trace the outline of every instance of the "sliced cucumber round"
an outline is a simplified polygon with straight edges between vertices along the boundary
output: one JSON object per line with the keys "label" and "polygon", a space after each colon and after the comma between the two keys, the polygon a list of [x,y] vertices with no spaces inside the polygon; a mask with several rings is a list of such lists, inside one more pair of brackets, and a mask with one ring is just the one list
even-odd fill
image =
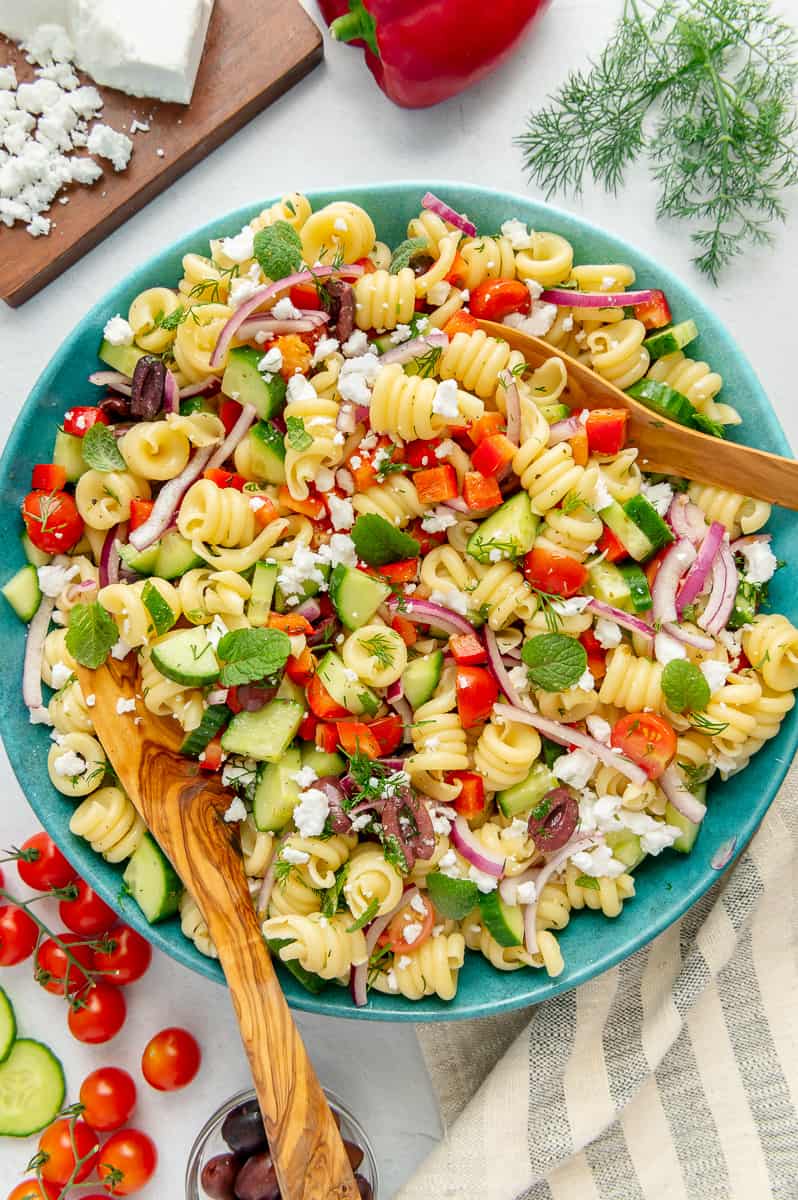
{"label": "sliced cucumber round", "polygon": [[479,895],[479,903],[482,919],[490,934],[499,945],[509,947],[522,945],[524,940],[524,918],[520,907],[507,905],[497,891]]}
{"label": "sliced cucumber round", "polygon": [[442,651],[434,651],[430,654],[411,660],[403,675],[403,688],[405,697],[414,711],[431,698],[441,678],[444,656]]}
{"label": "sliced cucumber round", "polygon": [[213,647],[209,641],[204,626],[179,631],[161,642],[154,645],[152,651],[152,662],[163,675],[175,682],[192,687],[200,687],[216,683],[220,669]]}
{"label": "sliced cucumber round", "polygon": [[8,996],[4,989],[0,988],[0,1063],[5,1062],[11,1052],[16,1041],[17,1033],[17,1027],[14,1009]]}
{"label": "sliced cucumber round", "polygon": [[479,901],[479,891],[476,884],[469,880],[455,879],[439,872],[433,872],[427,878],[427,886],[430,900],[440,916],[446,919],[461,920],[476,907]]}
{"label": "sliced cucumber round", "polygon": [[49,1048],[39,1042],[27,1038],[15,1041],[7,1058],[0,1065],[0,1136],[23,1138],[38,1132],[51,1123],[62,1109],[65,1093],[65,1080],[62,1065]]}

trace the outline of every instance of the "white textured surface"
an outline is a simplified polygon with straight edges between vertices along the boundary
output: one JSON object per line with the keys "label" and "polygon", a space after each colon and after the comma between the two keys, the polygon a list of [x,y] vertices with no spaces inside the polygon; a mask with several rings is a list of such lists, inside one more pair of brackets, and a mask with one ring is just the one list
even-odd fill
{"label": "white textured surface", "polygon": [[[526,110],[556,86],[565,71],[602,47],[622,0],[557,0],[509,67],[469,94],[429,112],[403,112],[381,97],[355,50],[328,44],[328,60],[306,80],[21,310],[0,309],[0,441],[4,440],[28,391],[62,338],[116,279],[190,228],[243,203],[289,190],[397,178],[449,177],[523,192],[526,184],[512,137],[521,131]],[[225,993],[159,956],[145,982],[129,990],[130,1016],[125,1032],[105,1051],[70,1043],[61,1003],[32,984],[26,966],[2,973],[14,996],[25,1032],[48,1039],[63,1057],[74,1088],[87,1070],[108,1060],[133,1067],[150,1033],[171,1023],[184,1023],[201,1037],[207,1061],[195,1086],[171,1100],[142,1089],[141,1125],[158,1133],[164,1162],[157,1184],[139,1194],[147,1200],[181,1200],[182,1169],[193,1134],[210,1110],[246,1080],[246,1070]],[[589,191],[582,202],[555,200],[620,233],[682,274],[723,318],[753,362],[796,448],[798,424],[787,360],[794,324],[794,265],[798,251],[797,202],[793,198],[791,223],[779,232],[776,252],[750,252],[714,290],[689,266],[689,245],[683,229],[655,221],[653,187],[643,170],[633,172],[620,199]],[[342,1094],[380,1142],[381,1165],[391,1179],[388,1196],[437,1129],[414,1042],[406,1029],[307,1020],[302,1023],[323,1078]],[[0,847],[21,839],[36,826],[3,756],[0,777],[4,803],[0,816]],[[9,1184],[25,1161],[27,1147],[0,1141],[0,1181]],[[798,0],[780,0],[782,10],[798,21]]]}

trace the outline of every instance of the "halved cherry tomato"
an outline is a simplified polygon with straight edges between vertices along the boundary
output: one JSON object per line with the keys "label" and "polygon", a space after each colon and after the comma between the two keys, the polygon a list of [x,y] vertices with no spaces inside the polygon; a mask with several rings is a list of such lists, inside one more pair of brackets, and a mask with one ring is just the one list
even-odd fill
{"label": "halved cherry tomato", "polygon": [[247,481],[239,474],[218,468],[206,468],[203,472],[203,478],[211,481],[218,487],[222,489],[227,488],[232,488],[238,491],[242,491]]}
{"label": "halved cherry tomato", "polygon": [[288,658],[285,669],[286,674],[291,681],[300,686],[306,686],[315,673],[316,661],[310,648],[306,646],[299,656],[292,655]]}
{"label": "halved cherry tomato", "polygon": [[59,914],[64,925],[73,932],[85,937],[93,937],[106,932],[111,929],[116,922],[116,914],[83,879],[77,879],[74,885],[78,894],[74,899],[59,901]]}
{"label": "halved cherry tomato", "polygon": [[589,413],[585,427],[591,453],[611,455],[619,453],[623,448],[626,442],[629,413],[621,409],[594,409]]}
{"label": "halved cherry tomato", "polygon": [[456,472],[450,463],[433,468],[416,472],[413,478],[420,502],[425,505],[441,502],[455,498],[458,493]]}
{"label": "halved cherry tomato", "polygon": [[32,472],[32,489],[50,492],[62,490],[65,486],[67,481],[67,475],[64,467],[53,464],[36,464]]}
{"label": "halved cherry tomato", "polygon": [[606,651],[590,629],[579,635],[579,640],[587,652],[588,660],[588,669],[596,680],[601,679],[606,673]]}
{"label": "halved cherry tomato", "polygon": [[325,723],[318,724],[315,733],[315,743],[318,749],[328,754],[336,753],[338,746],[338,733],[335,725]]}
{"label": "halved cherry tomato", "polygon": [[444,331],[451,340],[459,333],[464,333],[469,335],[477,331],[479,327],[478,320],[467,311],[460,310],[451,317],[444,327]]}
{"label": "halved cherry tomato", "polygon": [[466,261],[459,252],[456,254],[449,272],[444,279],[458,289],[464,288],[468,274],[469,268]]}
{"label": "halved cherry tomato", "polygon": [[286,485],[280,485],[278,496],[280,505],[293,511],[309,517],[313,520],[318,520],[326,516],[326,506],[320,497],[311,493],[306,500],[299,500],[294,498]]}
{"label": "halved cherry tomato", "polygon": [[465,473],[463,485],[463,497],[469,509],[473,511],[480,511],[498,506],[502,503],[503,497],[497,480],[492,477],[488,478],[477,471]]}
{"label": "halved cherry tomato", "polygon": [[[395,955],[400,956],[413,953],[431,936],[435,923],[435,911],[427,897],[421,894],[424,909],[423,914],[420,910],[421,905],[416,906],[407,905],[394,917],[378,939],[380,945],[389,947]],[[409,940],[405,940],[405,932],[410,927],[417,935]]]}
{"label": "halved cherry tomato", "polygon": [[110,425],[110,419],[105,412],[98,407],[90,406],[77,406],[71,408],[65,413],[63,423],[64,431],[72,436],[83,437],[88,430],[97,423]]}
{"label": "halved cherry tomato", "polygon": [[[48,1182],[63,1185],[69,1180],[75,1183],[81,1183],[91,1175],[99,1155],[100,1145],[98,1137],[85,1121],[79,1119],[73,1123],[67,1118],[60,1118],[48,1127],[40,1136],[38,1148],[43,1160],[40,1167],[42,1178]],[[85,1157],[86,1161],[78,1168],[77,1161]]]}
{"label": "halved cherry tomato", "polygon": [[628,557],[628,552],[626,548],[615,535],[609,527],[605,526],[602,534],[597,544],[597,549],[604,554],[606,562],[614,563]]}
{"label": "halved cherry tomato", "polygon": [[391,714],[372,722],[368,727],[371,734],[378,743],[381,757],[391,755],[403,741],[404,729],[402,718],[397,714]]}
{"label": "halved cherry tomato", "polygon": [[308,705],[313,713],[322,720],[334,719],[349,716],[348,711],[333,699],[322,682],[318,674],[315,674],[308,685],[307,690]]}
{"label": "halved cherry tomato", "polygon": [[17,861],[17,867],[20,877],[29,887],[42,892],[48,891],[52,888],[62,888],[77,879],[77,873],[46,832],[42,831],[29,837],[20,848],[21,856]]}
{"label": "halved cherry tomato", "polygon": [[314,742],[319,720],[311,713],[306,713],[301,722],[298,731],[298,736],[302,741]]}
{"label": "halved cherry tomato", "polygon": [[435,454],[436,449],[441,445],[441,439],[437,438],[426,440],[418,439],[407,443],[404,449],[404,461],[414,470],[437,465],[438,461]]}
{"label": "halved cherry tomato", "polygon": [[377,740],[370,731],[370,727],[362,721],[337,721],[336,726],[339,742],[348,755],[360,754],[372,759],[380,757],[380,746]]}
{"label": "halved cherry tomato", "polygon": [[480,667],[458,667],[456,674],[456,690],[458,711],[463,727],[468,729],[487,719],[498,697],[498,685],[490,672]]}
{"label": "halved cherry tomato", "polygon": [[485,477],[496,477],[506,465],[512,461],[517,451],[517,447],[503,434],[494,434],[483,439],[472,454],[472,467]]}
{"label": "halved cherry tomato", "polygon": [[38,927],[25,910],[11,904],[0,905],[0,966],[9,966],[17,964],[30,956],[34,951],[38,938]]}
{"label": "halved cherry tomato", "polygon": [[87,1044],[102,1044],[112,1039],[121,1029],[126,1019],[127,1005],[122,991],[113,985],[102,982],[97,982],[77,997],[68,1014],[68,1026],[73,1036],[77,1040]]}
{"label": "halved cherry tomato", "polygon": [[92,1129],[101,1132],[108,1132],[120,1128],[130,1119],[136,1105],[136,1087],[133,1079],[128,1072],[116,1067],[103,1067],[93,1071],[86,1077],[81,1085],[79,1096],[80,1103],[83,1107],[85,1119]]}
{"label": "halved cherry tomato", "polygon": [[219,416],[224,426],[226,433],[229,434],[238,421],[242,413],[243,409],[242,405],[233,399],[224,399],[221,404],[219,410]]}
{"label": "halved cherry tomato", "polygon": [[574,461],[578,466],[586,466],[588,462],[589,456],[588,436],[583,427],[572,437],[568,439],[568,443],[571,449]]}
{"label": "halved cherry tomato", "polygon": [[463,771],[455,771],[445,773],[446,782],[461,782],[461,791],[454,801],[453,806],[458,813],[468,819],[472,819],[484,811],[485,805],[485,792],[483,778],[475,772]]}
{"label": "halved cherry tomato", "polygon": [[48,938],[41,942],[35,955],[35,977],[40,986],[53,994],[64,994],[66,980],[66,990],[69,995],[81,991],[89,982],[85,972],[68,959],[59,942],[67,946],[72,957],[86,970],[90,970],[94,965],[94,957],[91,945],[74,933],[58,933],[59,943],[52,938]]}
{"label": "halved cherry tomato", "polygon": [[655,289],[652,294],[652,298],[648,301],[635,305],[635,317],[649,329],[658,329],[672,322],[672,314],[666,296],[661,290]]}
{"label": "halved cherry tomato", "polygon": [[201,1063],[201,1053],[199,1045],[193,1035],[183,1028],[170,1027],[156,1034],[146,1046],[142,1056],[141,1064],[143,1076],[154,1089],[165,1092],[176,1091],[186,1086],[195,1078]]}
{"label": "halved cherry tomato", "polygon": [[652,713],[639,712],[627,714],[618,720],[612,730],[611,743],[645,771],[650,779],[657,779],[663,774],[672,760],[677,750],[677,739],[675,731],[667,720]]}
{"label": "halved cherry tomato", "polygon": [[483,664],[488,660],[487,651],[480,638],[475,634],[451,635],[449,642],[449,649],[457,664],[466,666]]}
{"label": "halved cherry tomato", "polygon": [[475,447],[487,438],[504,432],[506,428],[506,418],[500,412],[488,412],[470,425],[468,431],[470,437]]}
{"label": "halved cherry tomato", "polygon": [[483,282],[471,292],[470,307],[472,314],[479,319],[498,321],[510,314],[518,312],[526,314],[531,311],[531,293],[524,283],[516,280],[504,279],[497,279]]}
{"label": "halved cherry tomato", "polygon": [[385,564],[376,569],[375,573],[395,584],[413,582],[417,579],[420,562],[420,558],[411,558],[393,563]]}
{"label": "halved cherry tomato", "polygon": [[154,501],[143,499],[135,498],[131,500],[130,509],[129,530],[132,531],[144,524],[149,518],[152,512],[154,505]]}
{"label": "halved cherry tomato", "polygon": [[[210,772],[215,772],[220,769],[223,762],[222,735],[218,734],[206,745],[203,755],[199,760],[200,769]],[[231,712],[241,711],[241,705],[234,707],[231,706]],[[228,693],[228,704],[230,699],[230,693],[236,689],[231,689]]]}
{"label": "halved cherry tomato", "polygon": [[301,283],[293,286],[290,290],[289,296],[292,304],[299,309],[318,311],[324,308],[320,297],[318,288],[312,283]]}
{"label": "halved cherry tomato", "polygon": [[51,554],[64,553],[73,547],[80,539],[83,533],[84,524],[72,496],[63,491],[47,492],[41,490],[29,492],[22,505],[22,514],[28,535],[37,548]]}
{"label": "halved cherry tomato", "polygon": [[[375,273],[377,269],[376,265],[370,257],[366,256],[355,261],[355,265],[363,267],[365,274]],[[345,271],[341,273],[345,276],[346,272]]]}
{"label": "halved cherry tomato", "polygon": [[103,1181],[107,1192],[113,1196],[128,1196],[142,1189],[156,1171],[158,1159],[156,1147],[147,1135],[135,1129],[127,1128],[113,1134],[102,1148],[101,1160],[97,1168],[98,1177]]}
{"label": "halved cherry tomato", "polygon": [[436,547],[440,545],[447,540],[445,531],[430,532],[424,529],[421,522],[421,519],[417,519],[408,527],[407,531],[419,544],[421,557],[423,557]]}
{"label": "halved cherry tomato", "polygon": [[575,595],[588,579],[587,569],[570,555],[549,550],[538,546],[525,556],[523,571],[525,577],[530,584],[539,591],[567,598]]}
{"label": "halved cherry tomato", "polygon": [[103,938],[104,948],[95,949],[94,963],[97,970],[105,972],[102,979],[117,986],[125,986],[140,979],[148,969],[152,958],[152,950],[150,944],[133,929],[124,925],[119,925]]}
{"label": "halved cherry tomato", "polygon": [[670,548],[671,547],[664,547],[645,565],[644,569],[649,588],[653,588],[655,580],[661,565]]}
{"label": "halved cherry tomato", "polygon": [[271,612],[267,622],[268,627],[281,630],[289,636],[295,636],[302,635],[309,636],[313,634],[313,626],[307,618],[298,613],[290,613],[282,614]]}
{"label": "halved cherry tomato", "polygon": [[418,636],[416,626],[406,618],[397,613],[393,616],[390,627],[400,634],[406,646],[410,647],[416,643]]}

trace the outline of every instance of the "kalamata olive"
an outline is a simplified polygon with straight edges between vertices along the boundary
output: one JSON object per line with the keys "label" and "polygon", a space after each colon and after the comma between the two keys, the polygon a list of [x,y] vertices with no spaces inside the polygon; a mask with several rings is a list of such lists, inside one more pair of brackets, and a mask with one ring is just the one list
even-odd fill
{"label": "kalamata olive", "polygon": [[355,1181],[358,1187],[361,1199],[362,1200],[373,1200],[373,1190],[371,1185],[362,1175],[355,1175]]}
{"label": "kalamata olive", "polygon": [[345,834],[350,832],[352,824],[351,818],[343,808],[344,793],[342,788],[340,779],[334,776],[323,776],[312,785],[323,792],[327,798],[329,807],[329,817],[332,830],[336,833]]}
{"label": "kalamata olive", "polygon": [[234,1200],[235,1195],[234,1188],[236,1178],[241,1166],[241,1160],[232,1154],[223,1154],[210,1159],[202,1169],[200,1182],[203,1190],[211,1200]]}
{"label": "kalamata olive", "polygon": [[548,853],[562,848],[571,838],[575,830],[579,817],[579,810],[577,800],[567,788],[559,787],[548,792],[529,817],[528,826],[529,835],[535,842],[539,850]]}
{"label": "kalamata olive", "polygon": [[240,1105],[229,1113],[225,1119],[221,1131],[222,1137],[231,1150],[247,1154],[256,1154],[269,1148],[261,1114],[256,1100],[251,1100]]}
{"label": "kalamata olive", "polygon": [[124,396],[108,395],[98,405],[99,409],[112,421],[122,421],[128,418],[131,413],[131,402],[129,398]]}
{"label": "kalamata olive", "polygon": [[401,794],[390,798],[383,809],[381,818],[384,830],[396,839],[401,848],[407,863],[408,870],[412,870],[416,860],[428,860],[433,856],[435,845],[435,837],[430,814],[423,800],[409,790]]}
{"label": "kalamata olive", "polygon": [[235,1181],[235,1197],[239,1200],[280,1200],[280,1190],[272,1160],[268,1153],[260,1153],[249,1158],[240,1169]]}
{"label": "kalamata olive", "polygon": [[349,1141],[344,1140],[344,1145],[353,1171],[356,1171],[362,1162],[364,1157],[364,1151],[357,1145]]}
{"label": "kalamata olive", "polygon": [[355,298],[352,286],[341,279],[332,279],[326,285],[326,289],[329,296],[330,326],[330,332],[341,342],[348,340],[355,327]]}
{"label": "kalamata olive", "polygon": [[411,257],[410,264],[416,276],[420,277],[427,273],[434,264],[435,260],[430,256],[424,253],[420,252]]}
{"label": "kalamata olive", "polygon": [[166,369],[162,361],[150,355],[144,355],[137,362],[132,379],[131,414],[135,417],[147,420],[154,418],[162,407],[166,377]]}

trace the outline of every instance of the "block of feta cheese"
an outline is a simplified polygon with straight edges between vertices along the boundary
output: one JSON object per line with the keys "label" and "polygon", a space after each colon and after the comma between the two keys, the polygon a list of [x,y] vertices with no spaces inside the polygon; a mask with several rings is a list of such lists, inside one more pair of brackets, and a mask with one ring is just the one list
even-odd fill
{"label": "block of feta cheese", "polygon": [[54,24],[66,28],[69,24],[69,11],[73,0],[0,0],[0,32],[17,41],[28,41],[40,26]]}

